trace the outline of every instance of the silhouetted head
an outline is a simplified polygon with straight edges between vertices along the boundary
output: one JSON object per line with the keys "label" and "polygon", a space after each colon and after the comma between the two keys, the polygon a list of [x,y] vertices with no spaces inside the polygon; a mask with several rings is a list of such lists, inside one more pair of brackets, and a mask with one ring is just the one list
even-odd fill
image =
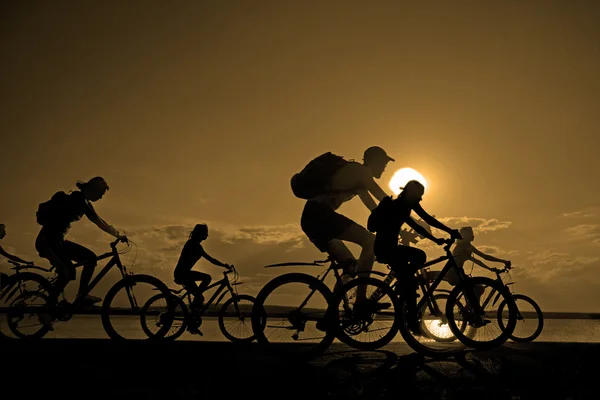
{"label": "silhouetted head", "polygon": [[105,193],[109,190],[109,188],[104,178],[98,176],[93,178],[86,182],[78,181],[76,185],[81,191],[83,193],[87,200],[94,202],[102,198]]}
{"label": "silhouetted head", "polygon": [[417,203],[421,201],[425,190],[423,185],[419,182],[415,180],[410,180],[405,186],[400,188],[403,191],[400,193],[400,197],[408,201],[413,203]]}
{"label": "silhouetted head", "polygon": [[472,242],[474,239],[474,232],[471,226],[464,226],[459,229],[459,232],[462,237],[462,241],[467,242]]}
{"label": "silhouetted head", "polygon": [[208,236],[208,228],[206,224],[196,224],[192,231],[190,233],[189,238],[194,240],[196,241],[200,241],[205,240]]}
{"label": "silhouetted head", "polygon": [[0,224],[0,239],[4,238],[6,235],[6,229],[5,224]]}
{"label": "silhouetted head", "polygon": [[372,171],[373,177],[377,179],[380,178],[385,169],[389,161],[395,161],[393,158],[389,157],[385,151],[380,147],[376,146],[372,146],[365,150],[363,157],[364,165]]}

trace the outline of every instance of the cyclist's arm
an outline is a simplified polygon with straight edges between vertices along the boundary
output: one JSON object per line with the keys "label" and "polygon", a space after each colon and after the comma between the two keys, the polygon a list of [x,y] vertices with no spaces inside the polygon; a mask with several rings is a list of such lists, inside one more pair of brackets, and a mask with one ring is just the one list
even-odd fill
{"label": "cyclist's arm", "polygon": [[409,216],[405,222],[416,232],[422,236],[426,238],[435,242],[437,238],[427,231],[424,227],[417,223],[414,219]]}
{"label": "cyclist's arm", "polygon": [[472,261],[476,264],[485,269],[490,270],[492,269],[489,267],[480,260],[473,257],[471,257],[468,259]]}
{"label": "cyclist's arm", "polygon": [[92,205],[86,202],[85,214],[91,222],[92,222],[105,232],[115,237],[120,237],[121,235],[118,230],[109,224],[100,217],[96,212]]}
{"label": "cyclist's arm", "polygon": [[203,257],[204,257],[210,262],[215,265],[225,268],[227,268],[227,264],[223,263],[220,261],[210,256],[203,250]]}
{"label": "cyclist's arm", "polygon": [[503,263],[507,263],[507,261],[484,253],[473,247],[473,251],[475,254],[488,261]]}
{"label": "cyclist's arm", "polygon": [[29,262],[23,260],[16,256],[12,255],[8,253],[0,246],[0,255],[1,255],[9,259],[9,260],[26,264]]}
{"label": "cyclist's arm", "polygon": [[[420,204],[418,204],[413,207],[413,211],[426,223],[431,226],[444,231],[448,233],[448,234],[452,234],[453,229],[450,228],[445,225],[429,214],[424,210]],[[417,224],[420,227],[425,231],[427,231],[422,226]],[[417,229],[414,230],[417,231]]]}

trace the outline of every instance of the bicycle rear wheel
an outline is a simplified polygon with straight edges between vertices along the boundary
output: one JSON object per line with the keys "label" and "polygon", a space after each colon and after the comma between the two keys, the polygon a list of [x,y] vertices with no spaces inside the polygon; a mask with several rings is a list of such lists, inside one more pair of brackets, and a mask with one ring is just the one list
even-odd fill
{"label": "bicycle rear wheel", "polygon": [[[327,323],[326,317],[332,297],[332,292],[320,281],[311,275],[300,273],[288,273],[275,278],[266,284],[258,293],[252,311],[252,328],[257,341],[268,354],[287,358],[300,359],[309,359],[323,354],[334,340],[335,336],[334,330],[326,329]],[[290,306],[289,303],[298,305]]]}
{"label": "bicycle rear wheel", "polygon": [[[4,285],[5,285],[0,295],[0,301],[3,307],[6,307],[6,320],[10,333],[18,338],[31,340],[40,339],[46,335],[50,330],[54,319],[52,315],[54,301],[50,295],[52,288],[51,283],[44,277],[35,273],[26,272],[8,276]],[[4,332],[5,336],[10,337],[8,332]]]}
{"label": "bicycle rear wheel", "polygon": [[[150,298],[156,296],[158,291],[166,300],[169,307],[175,307],[171,301],[171,293],[167,286],[160,280],[149,275],[138,274],[127,276],[113,286],[108,292],[102,305],[101,314],[102,324],[108,336],[113,340],[136,339],[150,339],[163,337],[170,328],[170,324],[165,325],[152,337],[148,337],[142,327],[142,306],[146,304]],[[144,315],[148,316],[148,311]],[[156,313],[161,312],[157,309]]]}
{"label": "bicycle rear wheel", "polygon": [[[517,323],[514,331],[510,337],[511,340],[519,343],[530,342],[536,339],[542,332],[544,324],[543,312],[537,303],[529,297],[521,294],[515,294],[512,296],[515,301],[518,309],[517,316]],[[506,320],[506,303],[503,301],[498,308],[498,323],[502,329],[506,329],[507,324]]]}
{"label": "bicycle rear wheel", "polygon": [[[186,331],[189,312],[182,299],[174,295],[170,295],[173,312],[169,312],[169,303],[162,293],[159,293],[149,299],[142,308],[141,313],[141,319],[142,329],[148,338],[157,339],[164,339],[172,341],[176,340]],[[169,325],[169,329],[165,331],[165,325]]]}

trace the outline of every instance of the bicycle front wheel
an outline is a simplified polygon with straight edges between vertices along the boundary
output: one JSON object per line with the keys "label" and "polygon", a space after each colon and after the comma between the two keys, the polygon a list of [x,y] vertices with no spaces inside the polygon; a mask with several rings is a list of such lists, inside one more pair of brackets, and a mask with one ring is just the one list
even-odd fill
{"label": "bicycle front wheel", "polygon": [[235,295],[225,302],[219,312],[218,317],[219,326],[221,331],[226,338],[232,342],[243,343],[247,343],[252,342],[255,338],[252,327],[252,323],[251,319],[252,311],[255,302],[255,298],[251,296],[242,294],[243,295]]}
{"label": "bicycle front wheel", "polygon": [[440,359],[447,358],[458,354],[464,351],[465,347],[451,331],[445,314],[447,301],[449,296],[445,294],[434,294],[415,315],[411,316],[410,307],[415,307],[414,302],[411,306],[407,299],[406,295],[401,295],[399,299],[400,332],[405,342],[416,352],[425,356]]}
{"label": "bicycle front wheel", "polygon": [[[515,301],[517,306],[517,323],[514,331],[510,338],[512,341],[520,343],[530,342],[536,339],[542,332],[544,324],[543,312],[537,303],[532,299],[527,296],[520,294],[515,294],[512,296]],[[507,323],[507,306],[503,300],[498,309],[498,323],[502,329],[506,329]]]}
{"label": "bicycle front wheel", "polygon": [[148,337],[141,326],[142,309],[149,299],[159,294],[163,296],[169,307],[174,307],[171,301],[171,293],[167,286],[160,280],[149,275],[138,274],[127,276],[113,286],[108,292],[102,305],[101,314],[102,324],[108,336],[113,340],[136,339],[150,339],[163,337],[170,328],[171,324],[165,324],[153,337]]}
{"label": "bicycle front wheel", "polygon": [[[467,286],[466,282],[457,285],[451,292],[447,302],[446,315],[450,329],[462,343],[469,347],[479,350],[487,350],[504,344],[512,334],[515,328],[517,320],[517,307],[512,295],[506,286],[492,279],[484,277],[469,278],[471,284]],[[507,309],[506,316],[506,324],[504,330],[500,327],[497,316],[499,307],[504,301]],[[469,301],[466,295],[468,290],[472,290],[472,294],[480,304],[483,313],[478,313],[473,305]],[[463,329],[466,321],[468,329]]]}
{"label": "bicycle front wheel", "polygon": [[347,283],[337,290],[332,305],[335,309],[335,316],[338,322],[336,329],[336,337],[345,344],[360,350],[375,350],[387,345],[397,334],[399,327],[399,318],[395,310],[399,310],[399,300],[391,287],[379,279],[368,277],[358,277]]}
{"label": "bicycle front wheel", "polygon": [[327,313],[332,297],[332,293],[326,285],[311,275],[300,273],[288,273],[275,278],[266,284],[258,293],[252,311],[252,328],[258,342],[267,353],[278,356],[297,359],[309,359],[323,354],[334,340],[335,336],[334,330],[327,329]]}

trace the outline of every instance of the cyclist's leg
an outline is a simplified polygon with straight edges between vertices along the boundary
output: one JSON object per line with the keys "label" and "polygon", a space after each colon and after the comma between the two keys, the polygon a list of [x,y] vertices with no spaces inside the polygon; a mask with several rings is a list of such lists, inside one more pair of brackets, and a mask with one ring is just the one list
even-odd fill
{"label": "cyclist's leg", "polygon": [[40,232],[35,243],[35,247],[40,257],[47,259],[55,269],[57,274],[57,278],[53,286],[54,291],[51,295],[56,302],[59,296],[64,290],[69,282],[76,279],[75,272],[70,259],[64,250],[62,244],[64,240],[60,237],[56,237]]}
{"label": "cyclist's leg", "polygon": [[[69,258],[77,263],[84,263],[79,286],[77,297],[80,297],[88,287],[97,264],[97,257],[95,253],[89,249],[79,244],[66,240],[65,239],[63,246],[64,250],[68,254]],[[101,298],[87,294],[85,300],[91,302],[96,303],[102,300]]]}
{"label": "cyclist's leg", "polygon": [[[347,218],[346,229],[336,238],[338,239],[358,244],[361,248],[361,252],[358,259],[356,272],[366,272],[371,271],[375,260],[374,249],[374,242],[375,236],[365,228],[353,221]],[[357,299],[362,299],[366,297],[366,286],[361,285],[357,287]]]}
{"label": "cyclist's leg", "polygon": [[307,201],[302,214],[301,221],[301,228],[306,235],[319,251],[329,254],[336,262],[353,267],[356,260],[354,256],[341,240],[338,238],[347,228],[353,222],[347,218],[337,213],[327,205],[311,201]]}
{"label": "cyclist's leg", "polygon": [[[190,291],[193,289],[194,297],[191,303],[191,307],[195,308],[199,308],[203,304],[204,300],[203,293],[210,284],[212,279],[210,275],[199,271],[190,271],[187,276],[186,284],[188,285]],[[200,285],[197,285],[196,282],[200,282]]]}
{"label": "cyclist's leg", "polygon": [[416,328],[417,324],[417,283],[415,275],[418,269],[422,268],[426,261],[426,253],[422,250],[414,247],[398,245],[388,257],[390,266],[393,270],[398,280],[398,288],[405,297],[409,309],[408,312],[411,328]]}

